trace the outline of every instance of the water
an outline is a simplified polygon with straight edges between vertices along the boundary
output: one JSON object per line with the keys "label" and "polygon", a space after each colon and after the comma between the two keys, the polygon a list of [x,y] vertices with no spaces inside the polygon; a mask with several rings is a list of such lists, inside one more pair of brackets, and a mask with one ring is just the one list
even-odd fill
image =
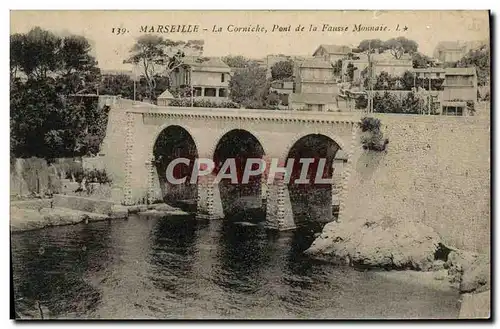
{"label": "water", "polygon": [[227,220],[201,222],[188,217],[149,218],[134,216],[127,219],[57,227],[12,235],[13,278],[17,313],[22,317],[32,317],[38,314],[35,300],[39,302],[46,318],[78,318],[133,319],[164,318],[184,319],[251,318],[265,319],[306,318],[330,319],[339,318],[455,318],[458,314],[458,292],[434,290],[416,284],[403,284],[391,281],[375,274],[313,261],[301,254],[313,241],[313,232],[305,228],[300,231],[275,233],[258,226],[244,226],[232,224]]}

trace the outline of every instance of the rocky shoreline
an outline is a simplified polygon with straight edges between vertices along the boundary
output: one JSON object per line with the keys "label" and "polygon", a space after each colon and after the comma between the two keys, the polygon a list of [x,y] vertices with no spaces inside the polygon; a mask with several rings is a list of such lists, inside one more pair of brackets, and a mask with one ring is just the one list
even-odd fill
{"label": "rocky shoreline", "polygon": [[368,269],[405,270],[417,271],[421,273],[430,273],[435,280],[446,280],[462,294],[462,302],[460,316],[470,318],[488,318],[490,313],[489,297],[490,293],[490,256],[462,250],[446,245],[438,234],[430,227],[424,224],[408,220],[402,221],[386,218],[378,222],[373,222],[362,220],[346,222],[332,222],[327,224],[311,246],[304,252],[312,258],[339,264]]}
{"label": "rocky shoreline", "polygon": [[[126,218],[131,214],[136,214],[148,216],[154,215],[159,217],[170,215],[186,215],[189,214],[177,208],[164,204],[143,205],[126,207],[121,205],[113,205],[107,214],[85,211],[58,206],[54,206],[52,199],[33,199],[23,201],[11,202],[10,213],[10,226],[11,232],[20,232],[41,229],[55,226],[72,225],[80,223],[86,223],[114,219],[122,219]],[[89,202],[88,197],[84,201]],[[97,203],[102,200],[96,200]]]}

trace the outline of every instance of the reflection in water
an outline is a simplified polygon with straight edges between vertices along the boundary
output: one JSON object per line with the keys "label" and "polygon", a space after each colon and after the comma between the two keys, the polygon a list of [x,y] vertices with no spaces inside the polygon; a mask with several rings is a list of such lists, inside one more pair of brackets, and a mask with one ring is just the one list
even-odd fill
{"label": "reflection in water", "polygon": [[279,233],[265,230],[261,225],[251,226],[238,225],[228,220],[200,222],[189,216],[183,217],[150,218],[134,216],[129,219],[53,228],[16,234],[12,236],[13,273],[16,311],[24,317],[35,317],[35,301],[39,300],[52,318],[316,318],[381,317],[385,316],[456,317],[458,310],[456,292],[438,291],[390,282],[374,275],[312,261],[301,253],[310,245],[314,234],[320,227]]}

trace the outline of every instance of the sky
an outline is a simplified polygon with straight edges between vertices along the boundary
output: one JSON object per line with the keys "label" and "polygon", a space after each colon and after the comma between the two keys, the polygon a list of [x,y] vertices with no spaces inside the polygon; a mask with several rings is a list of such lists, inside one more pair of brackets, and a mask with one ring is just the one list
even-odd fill
{"label": "sky", "polygon": [[[175,40],[204,40],[204,56],[242,55],[252,58],[262,58],[269,54],[279,54],[309,56],[322,44],[357,46],[361,40],[376,38],[384,40],[401,36],[414,40],[419,44],[419,51],[431,56],[439,41],[469,41],[489,39],[489,22],[488,11],[481,11],[203,11],[11,11],[11,33],[24,33],[36,26],[61,34],[76,34],[86,36],[93,46],[93,54],[97,59],[101,68],[113,70],[130,69],[123,61],[128,56],[130,48],[138,37],[146,33],[140,31],[142,26],[175,25],[185,25],[198,26],[198,33],[155,33],[163,37]],[[230,32],[231,27],[258,27],[268,32]],[[354,26],[359,24],[365,27],[381,27],[384,31],[354,31]],[[332,27],[337,27],[337,31],[322,31],[325,23]],[[212,32],[214,26],[220,27],[223,32]],[[279,26],[281,31],[272,32],[274,26]],[[317,31],[309,31],[311,25],[316,26]],[[123,29],[124,34],[116,34],[118,28]],[[304,27],[304,31],[294,31],[299,26]]]}

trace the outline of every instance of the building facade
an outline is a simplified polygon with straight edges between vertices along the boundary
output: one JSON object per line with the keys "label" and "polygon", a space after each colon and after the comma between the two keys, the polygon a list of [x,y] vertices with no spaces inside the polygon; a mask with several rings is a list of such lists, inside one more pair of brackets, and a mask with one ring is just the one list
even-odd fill
{"label": "building facade", "polygon": [[488,45],[489,44],[488,40],[478,40],[476,41],[470,41],[466,42],[456,41],[445,41],[438,43],[434,51],[433,56],[443,63],[455,62],[461,59],[471,50],[479,48],[484,45]]}
{"label": "building facade", "polygon": [[470,67],[466,68],[438,68],[414,69],[415,79],[424,79],[424,86],[427,79],[430,85],[431,80],[440,79],[444,80],[441,89],[437,93],[438,113],[445,115],[469,115],[469,106],[476,108],[478,87],[477,82],[477,75],[475,67]]}
{"label": "building facade", "polygon": [[[406,54],[399,59],[394,58],[391,54],[387,53],[375,54],[377,53],[371,55],[372,66],[373,70],[373,77],[375,77],[382,72],[386,72],[390,75],[395,76],[401,76],[407,71],[411,71],[413,68],[413,62],[411,57]],[[353,81],[360,81],[362,78],[362,73],[369,65],[367,54],[355,54],[360,59],[345,59],[342,63],[342,81],[346,82],[350,80],[348,73],[348,67],[351,62],[355,69],[353,73]]]}
{"label": "building facade", "polygon": [[330,111],[336,109],[336,97],[338,94],[338,87],[334,73],[333,67],[330,61],[319,58],[304,60],[299,66],[295,82],[295,92],[290,95],[289,100],[289,108],[296,110],[325,111]]}
{"label": "building facade", "polygon": [[175,69],[171,74],[171,90],[193,87],[194,97],[213,100],[228,100],[229,92],[229,82],[231,78],[231,70],[228,65],[223,62],[220,58],[196,57],[185,57],[183,60],[183,65]]}
{"label": "building facade", "polygon": [[313,57],[318,58],[332,62],[335,62],[344,58],[352,51],[351,47],[343,45],[330,45],[322,44],[313,52]]}

